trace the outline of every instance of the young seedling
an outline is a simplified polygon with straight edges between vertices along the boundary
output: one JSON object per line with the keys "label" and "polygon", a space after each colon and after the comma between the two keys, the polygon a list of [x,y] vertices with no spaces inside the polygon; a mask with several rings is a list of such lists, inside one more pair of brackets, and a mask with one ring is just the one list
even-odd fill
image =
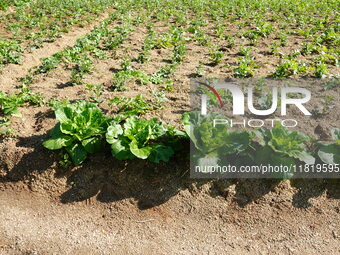
{"label": "young seedling", "polygon": [[326,95],[324,99],[321,100],[322,104],[323,105],[317,106],[312,110],[312,115],[316,118],[323,117],[329,114],[332,109],[334,109],[335,105],[333,103],[334,97],[332,96]]}
{"label": "young seedling", "polygon": [[245,78],[254,76],[254,73],[252,69],[251,68],[256,66],[256,65],[253,59],[249,57],[238,58],[238,67],[233,70],[234,72],[234,76],[240,78]]}
{"label": "young seedling", "polygon": [[315,65],[315,74],[314,72],[315,77],[320,78],[324,78],[329,72],[326,65],[323,61],[318,61]]}
{"label": "young seedling", "polygon": [[214,66],[220,63],[222,60],[225,54],[226,53],[222,51],[217,47],[212,47],[214,48],[210,49],[210,64]]}
{"label": "young seedling", "polygon": [[104,89],[102,85],[88,84],[86,84],[86,89],[90,94],[90,98],[92,102],[99,104],[103,102],[104,100],[105,99],[101,98]]}
{"label": "young seedling", "polygon": [[303,63],[293,59],[294,60],[289,60],[284,62],[278,66],[274,73],[271,75],[275,78],[281,78],[288,77],[294,75],[303,73],[307,71],[308,67]]}

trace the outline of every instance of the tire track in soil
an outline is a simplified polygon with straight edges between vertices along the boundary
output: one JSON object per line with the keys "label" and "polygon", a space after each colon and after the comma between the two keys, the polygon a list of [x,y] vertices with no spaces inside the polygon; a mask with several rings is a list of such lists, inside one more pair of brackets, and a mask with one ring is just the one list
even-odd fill
{"label": "tire track in soil", "polygon": [[28,74],[29,69],[35,66],[40,65],[41,61],[39,60],[42,58],[48,57],[60,51],[68,46],[73,46],[78,38],[82,37],[89,33],[102,21],[109,17],[112,10],[107,10],[102,16],[93,21],[90,25],[83,28],[78,27],[73,29],[69,32],[63,35],[52,43],[44,43],[42,48],[37,49],[30,53],[26,53],[22,55],[22,65],[10,64],[6,66],[2,69],[0,69],[0,89],[4,91],[10,91],[14,89],[17,84],[19,78],[23,77]]}

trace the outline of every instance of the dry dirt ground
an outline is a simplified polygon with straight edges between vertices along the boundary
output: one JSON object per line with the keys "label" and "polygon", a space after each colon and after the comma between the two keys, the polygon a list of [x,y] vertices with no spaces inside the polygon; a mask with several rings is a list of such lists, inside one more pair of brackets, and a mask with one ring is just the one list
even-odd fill
{"label": "dry dirt ground", "polygon": [[[178,187],[174,182],[166,187],[157,187],[156,193],[163,188],[168,189],[163,193],[174,192],[165,203],[153,205],[163,194],[150,200],[140,197],[144,195],[142,189],[140,194],[126,193],[127,197],[114,194],[110,197],[115,201],[104,201],[109,198],[106,193],[81,202],[61,203],[58,199],[39,192],[30,191],[17,184],[15,189],[2,184],[0,219],[0,254],[209,254],[339,254],[340,222],[339,194],[332,194],[333,191],[319,189],[326,184],[311,181],[292,187],[288,181],[282,182],[277,186],[270,182],[264,183],[254,182],[250,184],[206,183],[199,186],[187,181],[186,185]],[[256,196],[256,192],[262,197],[248,203],[249,197]]]}
{"label": "dry dirt ground", "polygon": [[[53,113],[47,106],[21,108],[23,118],[11,120],[18,136],[1,138],[0,145],[0,254],[90,254],[158,254],[304,254],[340,254],[340,180],[294,180],[288,181],[266,180],[194,180],[189,178],[187,154],[179,155],[169,163],[155,164],[138,160],[126,161],[115,161],[107,151],[91,157],[84,165],[70,169],[63,169],[58,166],[59,154],[42,148],[41,143],[55,124]],[[175,88],[164,108],[148,114],[157,117],[177,126],[181,113],[188,109],[188,86],[190,77],[199,61],[204,61],[207,49],[193,44],[182,66],[175,74]],[[68,45],[72,45],[77,37],[87,33],[91,30],[93,26],[73,31],[41,49],[25,55],[24,66],[10,65],[4,68],[0,78],[1,90],[12,91],[18,79],[26,74],[29,68],[37,65],[40,57],[48,56]],[[56,95],[60,98],[77,99],[88,98],[83,85],[66,86],[71,72],[60,67],[52,72],[35,77],[31,89],[35,92],[41,92],[49,99]],[[112,76],[112,71],[120,68],[119,61],[115,59],[95,61],[95,71],[85,78],[86,82],[107,84]],[[144,39],[143,30],[135,30],[117,53],[117,59],[129,52],[129,57],[136,57]],[[152,61],[142,68],[151,74],[165,64],[164,56],[172,54],[166,49],[151,51]],[[146,98],[150,97],[150,89],[134,84],[129,84],[130,91],[118,93],[105,91],[103,96],[146,94]],[[258,52],[257,57],[263,65],[256,75],[264,75],[274,70],[276,66]],[[310,120],[307,131],[313,134],[317,125],[328,134],[324,118]],[[232,74],[221,67],[207,67],[207,75],[227,77]],[[332,127],[339,127],[339,112],[331,111],[327,117],[332,123]],[[339,88],[331,92],[336,95],[334,105],[339,109]],[[319,87],[313,91],[321,98],[324,93]],[[226,61],[238,51],[227,53]],[[289,41],[293,49],[298,40]],[[160,25],[155,27],[161,31],[164,27]],[[311,106],[319,104],[315,100]]]}

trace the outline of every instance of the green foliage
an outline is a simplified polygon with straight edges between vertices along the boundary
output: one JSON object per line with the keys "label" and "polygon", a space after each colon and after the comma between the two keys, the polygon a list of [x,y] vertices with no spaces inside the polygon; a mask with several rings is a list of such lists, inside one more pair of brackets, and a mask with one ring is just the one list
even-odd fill
{"label": "green foliage", "polygon": [[212,49],[211,49],[210,53],[209,57],[210,55],[210,61],[211,65],[216,65],[218,64],[222,61],[223,57],[225,54],[224,52],[219,50],[215,48],[214,48]]}
{"label": "green foliage", "polygon": [[328,81],[325,85],[324,90],[331,90],[336,88],[340,86],[340,78],[334,78],[336,79],[332,79]]}
{"label": "green foliage", "polygon": [[48,149],[55,150],[65,148],[70,157],[75,165],[81,164],[86,159],[88,154],[97,152],[103,149],[105,145],[105,135],[108,124],[107,125],[108,119],[95,104],[84,101],[79,101],[72,104],[62,105],[56,108],[55,113],[58,123],[51,132],[51,137],[42,144]]}
{"label": "green foliage", "polygon": [[204,66],[200,63],[196,66],[195,71],[195,75],[196,77],[200,77],[204,76],[205,72],[204,70]]}
{"label": "green foliage", "polygon": [[[267,152],[266,145],[274,152],[279,156],[289,158],[294,158],[304,162],[307,164],[314,164],[315,160],[308,151],[306,146],[309,140],[306,136],[296,131],[290,131],[282,126],[278,121],[275,127],[270,130],[263,129],[260,134],[256,137],[261,144],[265,146],[264,148]],[[262,158],[258,157],[259,163],[262,162]]]}
{"label": "green foliage", "polygon": [[334,97],[329,95],[326,95],[321,101],[322,104],[315,106],[313,110],[312,111],[313,116],[316,117],[323,117],[326,115],[330,113],[330,112],[335,106],[333,103]]}
{"label": "green foliage", "polygon": [[340,164],[340,129],[338,128],[332,130],[332,137],[335,141],[334,143],[326,144],[320,144],[320,150],[318,151],[318,155],[321,160],[325,163],[330,164]]}
{"label": "green foliage", "polygon": [[91,101],[98,104],[103,102],[104,100],[105,99],[101,98],[104,89],[102,85],[88,84],[86,84],[86,90],[90,93],[90,97]]}
{"label": "green foliage", "polygon": [[328,73],[329,72],[325,63],[321,61],[320,61],[315,64],[315,77],[320,78],[324,78]]}
{"label": "green foliage", "polygon": [[12,63],[13,64],[19,64],[20,62],[20,56],[22,52],[22,48],[21,45],[17,42],[16,41],[4,40],[0,38],[0,66]]}
{"label": "green foliage", "polygon": [[37,67],[37,72],[40,73],[46,73],[56,68],[61,61],[61,56],[59,54],[55,54],[50,57],[46,58],[42,58],[41,60],[42,62],[41,66]]}
{"label": "green foliage", "polygon": [[132,79],[134,79],[142,85],[147,85],[145,84],[149,83],[149,78],[147,74],[143,71],[137,70],[133,70],[129,69],[127,70],[123,70],[118,72],[113,75],[111,89],[114,91],[123,91],[127,90],[126,86],[126,83]]}
{"label": "green foliage", "polygon": [[213,121],[215,119],[226,119],[225,117],[218,114],[211,114],[206,117],[201,116],[199,112],[187,112],[182,117],[182,122],[184,126],[185,131],[201,154],[208,156],[216,156],[221,151],[226,154],[232,154],[239,153],[246,150],[249,145],[250,141],[250,135],[245,131],[231,130],[229,125],[216,125],[214,128]]}
{"label": "green foliage", "polygon": [[249,56],[249,54],[252,48],[250,47],[241,47],[238,54],[241,56]]}
{"label": "green foliage", "polygon": [[303,73],[307,70],[307,66],[303,63],[299,62],[295,60],[288,60],[290,61],[286,61],[279,65],[275,71],[272,75],[275,78],[282,78]]}
{"label": "green foliage", "polygon": [[[252,165],[269,164],[275,166],[285,165],[289,166],[298,164],[300,162],[307,164],[315,164],[315,158],[309,149],[309,145],[311,139],[296,131],[291,131],[284,127],[278,121],[273,129],[262,129],[255,131],[238,130],[230,128],[230,120],[218,113],[214,113],[204,116],[197,112],[187,112],[182,117],[182,121],[185,130],[190,138],[195,150],[192,151],[192,159],[204,161],[208,159],[213,160],[215,163],[222,162],[235,165]],[[214,122],[217,118],[220,122]]]}
{"label": "green foliage", "polygon": [[184,60],[186,51],[186,47],[185,43],[181,42],[182,43],[178,43],[174,46],[172,59],[172,63],[180,63]]}
{"label": "green foliage", "polygon": [[59,38],[61,34],[67,32],[70,27],[76,24],[83,25],[92,20],[102,11],[112,5],[115,2],[111,0],[97,0],[93,1],[87,0],[83,1],[79,0],[67,1],[56,0],[52,1],[46,0],[13,0],[15,1],[2,0],[0,3],[0,10],[8,8],[10,6],[15,6],[12,11],[3,18],[7,20],[6,24],[2,25],[13,34],[14,41],[9,44],[4,44],[0,43],[0,51],[4,51],[11,54],[6,56],[7,60],[4,62],[0,54],[0,63],[4,64],[11,63],[18,63],[20,56],[23,52],[17,42],[22,40],[24,47],[28,50],[41,47],[43,42],[52,42]]}
{"label": "green foliage", "polygon": [[256,66],[254,61],[251,57],[247,56],[248,57],[239,58],[238,61],[238,67],[233,70],[234,72],[234,76],[240,78],[245,78],[254,76],[254,71],[253,73],[252,67],[254,67]]}
{"label": "green foliage", "polygon": [[[127,118],[123,125],[113,121],[108,128],[106,135],[107,142],[111,145],[111,149],[112,155],[118,159],[123,160],[135,158],[146,159],[150,160],[152,162],[158,163],[161,161],[168,161],[174,153],[174,149],[169,145],[165,137],[169,136],[168,131],[156,118],[149,120],[139,119],[135,116]],[[165,140],[162,142],[159,140]]]}
{"label": "green foliage", "polygon": [[137,115],[144,114],[148,111],[154,109],[154,106],[150,103],[149,103],[144,99],[143,95],[139,95],[133,98],[119,97],[117,96],[112,99],[110,99],[110,105],[114,105],[119,106],[119,108],[118,113],[127,116]]}
{"label": "green foliage", "polygon": [[0,3],[0,10],[5,10],[9,7],[12,6],[19,7],[17,6],[22,6],[26,3],[30,2],[32,0],[2,0]]}
{"label": "green foliage", "polygon": [[275,41],[271,44],[269,52],[270,55],[278,55],[279,53],[278,47],[279,47],[278,43]]}
{"label": "green foliage", "polygon": [[[125,119],[156,108],[162,108],[167,97],[164,92],[176,89],[176,93],[182,92],[184,88],[172,86],[179,84],[175,71],[180,68],[188,54],[206,53],[205,47],[209,47],[208,60],[212,66],[221,63],[226,52],[233,54],[236,50],[228,52],[230,48],[241,44],[246,46],[240,48],[238,54],[242,56],[233,70],[233,76],[243,78],[254,76],[255,56],[251,56],[249,44],[270,45],[269,53],[284,59],[272,76],[279,78],[305,74],[311,67],[311,75],[321,79],[334,70],[331,66],[339,67],[339,34],[338,1],[333,0],[323,1],[253,1],[249,0],[221,1],[154,1],[74,0],[70,1],[52,0],[3,0],[0,4],[0,8],[5,10],[11,7],[9,13],[0,17],[3,27],[1,34],[6,39],[0,39],[0,65],[20,63],[20,54],[42,46],[42,42],[51,42],[76,25],[83,26],[90,22],[107,8],[113,8],[109,16],[90,32],[77,40],[73,46],[69,46],[49,57],[41,59],[41,65],[34,67],[30,73],[20,80],[24,87],[34,82],[34,76],[54,70],[61,65],[71,71],[71,83],[82,84],[85,76],[94,70],[93,60],[107,58],[115,61],[121,57],[120,47],[134,29],[148,29],[142,47],[135,59],[125,59],[121,64],[122,69],[113,74],[111,90],[122,91],[127,89],[127,83],[132,80],[143,85],[149,83],[163,85],[152,91],[153,98],[147,101],[141,95],[134,98],[116,97],[110,102],[120,108],[114,125],[120,126],[123,133],[118,135],[125,141],[124,148],[136,157],[152,157],[148,150],[158,139],[141,140],[134,141],[125,137]],[[281,157],[288,161],[301,160],[301,152],[306,150],[305,141],[298,142],[303,138],[277,127],[270,131],[259,132],[264,136],[263,145],[258,143],[253,133],[219,127],[210,132],[208,121],[198,120],[201,128],[197,130],[202,143],[207,141],[207,147],[199,147],[204,152],[214,152],[213,146],[225,140],[221,145],[228,155],[236,155],[253,161],[257,158],[253,148],[265,155],[268,150],[275,160]],[[80,138],[79,133],[85,133],[85,130],[73,130],[71,135],[67,133],[66,125],[60,122],[53,134],[63,136],[66,140],[62,146],[69,154],[64,155],[65,164],[70,159],[78,163],[82,161],[89,145],[83,144],[86,139],[97,140],[97,134],[93,134],[88,138]],[[1,116],[7,126],[11,116],[19,116],[19,107],[28,102],[34,103],[40,99],[16,94],[11,96],[0,93]],[[56,112],[63,111],[92,114],[87,103],[70,104],[63,102],[50,102]],[[168,63],[150,75],[143,71],[142,64],[157,56]],[[103,86],[86,84],[90,100],[96,103],[102,103]],[[300,51],[294,51],[285,57],[278,51],[287,52],[292,46],[290,39],[302,34],[306,39]],[[131,133],[150,128],[151,124],[135,118],[136,128],[131,128]],[[259,98],[258,102],[261,108],[267,108],[271,103],[271,95]],[[333,109],[327,96],[319,113],[323,115]],[[69,126],[75,125],[85,129],[78,118],[73,114],[67,122]],[[204,76],[204,71],[200,63],[196,70],[196,76]],[[219,139],[206,140],[203,135],[216,135]],[[309,66],[297,60],[298,57],[307,59]],[[161,153],[170,150],[155,145]],[[254,54],[262,54],[259,49],[254,48]],[[287,136],[287,145],[282,140],[282,136]],[[106,129],[98,135],[102,140]],[[324,89],[333,89],[335,85],[329,85]],[[171,55],[161,56],[164,51]],[[188,44],[194,48],[187,49]],[[126,56],[133,55],[129,51]],[[68,140],[64,136],[73,137]],[[49,145],[53,148],[53,140]],[[54,147],[60,147],[57,142]],[[166,160],[168,156],[159,159]],[[132,43],[132,47],[139,45]],[[170,131],[166,130],[166,137]],[[210,73],[214,71],[208,68]]]}
{"label": "green foliage", "polygon": [[76,65],[74,69],[72,70],[71,75],[71,82],[74,84],[82,84],[82,82],[84,74],[89,73],[93,68],[93,63],[91,59],[86,55],[83,55],[76,59]]}
{"label": "green foliage", "polygon": [[170,126],[165,128],[162,122],[155,118],[149,120],[139,119],[134,115],[129,117],[119,114],[112,118],[106,117],[98,107],[93,103],[82,101],[78,101],[72,104],[65,101],[52,101],[51,105],[55,111],[56,118],[58,122],[51,132],[50,138],[44,141],[43,144],[47,149],[54,150],[64,149],[68,153],[63,155],[63,159],[60,163],[65,166],[69,165],[69,158],[76,165],[83,163],[87,156],[105,149],[106,140],[111,146],[112,154],[118,159],[128,159],[135,158],[148,159],[153,162],[167,161],[181,145],[177,142],[182,138],[186,138],[185,134]]}
{"label": "green foliage", "polygon": [[162,67],[160,71],[156,72],[150,76],[150,82],[154,84],[160,84],[164,83],[164,78],[168,78],[174,73],[176,66],[177,68],[177,63],[175,64],[170,64],[163,67]]}
{"label": "green foliage", "polygon": [[44,102],[43,96],[40,94],[32,93],[28,88],[22,88],[21,92],[10,95],[5,93],[0,90],[0,134],[4,134],[11,133],[11,129],[7,128],[10,124],[10,117],[21,117],[21,114],[18,108],[22,106],[26,103],[29,103],[33,105],[42,105]]}

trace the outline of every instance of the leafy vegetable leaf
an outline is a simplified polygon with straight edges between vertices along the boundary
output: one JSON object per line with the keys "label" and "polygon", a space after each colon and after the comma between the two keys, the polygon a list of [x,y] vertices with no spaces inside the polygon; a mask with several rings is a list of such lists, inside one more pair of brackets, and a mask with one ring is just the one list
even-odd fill
{"label": "leafy vegetable leaf", "polygon": [[44,147],[48,148],[46,149],[55,150],[60,149],[63,147],[65,147],[71,145],[74,139],[71,136],[63,134],[60,130],[60,126],[58,123],[53,129],[51,134],[51,138],[43,142]]}
{"label": "leafy vegetable leaf", "polygon": [[130,149],[131,153],[135,155],[137,157],[143,159],[147,159],[149,156],[152,150],[152,148],[151,146],[147,146],[139,148],[137,140],[133,140],[130,144]]}
{"label": "leafy vegetable leaf", "polygon": [[340,146],[337,144],[329,144],[327,145],[322,145],[318,153],[318,155],[322,161],[328,164],[340,164]]}
{"label": "leafy vegetable leaf", "polygon": [[71,157],[72,160],[75,165],[79,165],[79,164],[83,163],[83,162],[86,158],[88,153],[87,152],[83,146],[78,143],[74,143],[73,145],[66,147],[67,152],[68,152]]}
{"label": "leafy vegetable leaf", "polygon": [[174,151],[171,147],[160,144],[156,144],[152,146],[152,150],[149,156],[149,159],[151,162],[158,163],[161,161],[167,162],[174,153]]}
{"label": "leafy vegetable leaf", "polygon": [[105,144],[105,141],[101,138],[103,137],[92,137],[82,141],[82,144],[85,150],[89,153],[95,153],[100,151],[104,148]]}

